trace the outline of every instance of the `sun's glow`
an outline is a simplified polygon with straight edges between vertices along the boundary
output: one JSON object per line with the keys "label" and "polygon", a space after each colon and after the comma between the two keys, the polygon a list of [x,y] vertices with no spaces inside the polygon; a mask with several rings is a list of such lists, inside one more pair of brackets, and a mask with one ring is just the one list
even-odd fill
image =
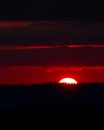
{"label": "sun's glow", "polygon": [[75,79],[71,78],[64,78],[60,80],[59,83],[63,83],[70,84],[77,84],[77,81]]}

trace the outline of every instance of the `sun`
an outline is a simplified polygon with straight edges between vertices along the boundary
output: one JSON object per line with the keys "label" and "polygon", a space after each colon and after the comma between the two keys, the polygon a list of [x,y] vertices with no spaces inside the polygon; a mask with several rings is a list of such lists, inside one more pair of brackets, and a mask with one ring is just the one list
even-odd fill
{"label": "sun", "polygon": [[77,81],[75,79],[71,78],[64,78],[60,80],[59,83],[72,84],[77,84]]}

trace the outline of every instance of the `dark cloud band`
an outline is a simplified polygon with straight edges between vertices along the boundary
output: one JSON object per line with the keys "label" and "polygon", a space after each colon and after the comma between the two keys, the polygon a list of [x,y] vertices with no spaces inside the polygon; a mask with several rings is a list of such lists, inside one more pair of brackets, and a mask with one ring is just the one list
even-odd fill
{"label": "dark cloud band", "polygon": [[0,22],[0,45],[24,45],[22,46],[29,45],[33,46],[36,45],[38,46],[43,45],[58,45],[79,44],[95,44],[93,43],[100,44],[104,44],[104,22],[92,22],[66,21],[37,21],[31,22],[31,21],[29,22]]}
{"label": "dark cloud band", "polygon": [[11,48],[1,48],[0,51],[0,66],[36,66],[62,66],[66,67],[79,66],[103,66],[104,64],[104,46],[99,46],[97,45],[93,47],[91,44],[91,47],[87,46],[88,47],[72,46],[68,47],[52,46],[47,47],[49,46],[42,47],[44,46],[32,47],[27,48],[29,47]]}

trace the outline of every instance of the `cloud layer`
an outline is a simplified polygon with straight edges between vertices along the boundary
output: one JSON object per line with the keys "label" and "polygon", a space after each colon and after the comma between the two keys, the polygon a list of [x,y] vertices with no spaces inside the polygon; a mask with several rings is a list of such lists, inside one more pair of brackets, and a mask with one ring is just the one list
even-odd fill
{"label": "cloud layer", "polygon": [[102,22],[92,22],[66,21],[41,21],[33,22],[29,21],[31,22],[0,22],[0,45],[56,45],[77,44],[94,44],[92,43],[103,44],[104,42],[104,23]]}
{"label": "cloud layer", "polygon": [[0,66],[62,66],[66,67],[77,66],[103,66],[104,64],[104,47],[59,47],[57,48],[53,47],[47,48],[47,45],[46,48],[41,48],[39,47],[34,49],[30,47],[29,49],[27,48],[24,49],[23,47],[21,50],[21,47],[17,49],[14,48],[10,49],[10,48],[6,50],[2,48],[0,51]]}
{"label": "cloud layer", "polygon": [[2,46],[4,45],[0,46],[0,50],[28,50],[41,49],[46,49],[59,48],[104,48],[104,44],[82,44],[84,45],[80,44],[71,44],[67,45],[53,45],[55,46],[49,45],[43,45],[37,46],[39,45],[35,46],[24,46],[20,45],[22,46],[18,46],[14,45],[16,46],[10,45],[6,46],[8,45],[4,46]]}

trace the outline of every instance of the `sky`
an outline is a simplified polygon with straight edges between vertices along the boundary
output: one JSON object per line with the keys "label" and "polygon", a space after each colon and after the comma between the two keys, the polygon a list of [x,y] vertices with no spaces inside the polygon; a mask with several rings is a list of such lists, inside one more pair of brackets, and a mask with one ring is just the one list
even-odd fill
{"label": "sky", "polygon": [[59,21],[51,20],[35,20],[33,21],[0,21],[0,84],[32,84],[36,83],[55,82],[59,82],[63,78],[68,77],[76,79],[79,83],[82,82],[104,82],[104,75],[103,77],[104,71],[104,21],[96,21],[70,20],[57,20]]}
{"label": "sky", "polygon": [[74,19],[74,20],[78,19],[79,20],[89,21],[90,20],[95,21],[93,20],[100,21],[104,21],[103,12],[104,12],[103,1],[97,0],[98,1],[93,1],[83,0],[85,1],[72,0],[68,1],[64,0],[36,0],[22,1],[18,0],[12,1],[14,0],[8,0],[10,1],[3,0],[0,5],[0,20],[28,20],[47,20],[61,20],[65,19],[70,20]]}
{"label": "sky", "polygon": [[78,1],[72,0],[68,1],[52,0],[31,0],[23,2],[24,1],[15,0],[14,2],[10,0],[8,2],[4,0],[0,4],[0,84],[29,84],[38,83],[53,82],[57,82],[63,78],[68,77],[76,79],[79,82],[104,82],[104,29],[104,14],[103,16],[104,9],[103,4],[99,1],[90,2],[86,0],[82,1]]}

